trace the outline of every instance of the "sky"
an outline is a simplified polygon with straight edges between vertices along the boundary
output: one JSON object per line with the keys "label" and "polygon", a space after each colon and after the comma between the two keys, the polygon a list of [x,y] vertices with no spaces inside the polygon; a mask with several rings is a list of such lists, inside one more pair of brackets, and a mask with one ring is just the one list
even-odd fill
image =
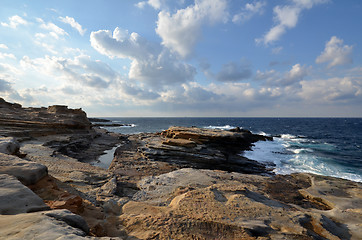
{"label": "sky", "polygon": [[73,108],[82,108],[89,116],[102,117],[362,117],[362,1],[358,0],[203,0],[76,0],[1,0],[0,17],[0,96],[7,101],[19,103],[26,107],[31,106],[67,105]]}

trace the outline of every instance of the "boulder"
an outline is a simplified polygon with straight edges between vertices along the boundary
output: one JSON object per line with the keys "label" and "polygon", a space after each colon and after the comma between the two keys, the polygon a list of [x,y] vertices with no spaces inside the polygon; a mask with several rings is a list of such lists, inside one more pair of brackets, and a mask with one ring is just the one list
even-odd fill
{"label": "boulder", "polygon": [[51,211],[39,212],[33,213],[12,215],[10,216],[0,216],[0,236],[7,240],[24,239],[46,239],[50,240],[57,239],[90,239],[86,237],[88,230],[88,226],[81,216],[73,214],[67,210],[53,210]]}
{"label": "boulder", "polygon": [[[9,215],[23,213],[27,213],[31,212],[49,210],[49,207],[44,203],[42,199],[33,192],[14,177],[6,174],[0,174],[0,214],[5,215]],[[4,226],[2,223],[0,226]]]}
{"label": "boulder", "polygon": [[23,184],[28,185],[34,184],[48,174],[47,167],[41,164],[22,159],[16,156],[4,154],[5,153],[0,153],[0,173],[12,175],[19,179]]}
{"label": "boulder", "polygon": [[19,147],[20,149],[19,143],[12,137],[0,137],[0,153],[11,154],[15,154],[19,152]]}

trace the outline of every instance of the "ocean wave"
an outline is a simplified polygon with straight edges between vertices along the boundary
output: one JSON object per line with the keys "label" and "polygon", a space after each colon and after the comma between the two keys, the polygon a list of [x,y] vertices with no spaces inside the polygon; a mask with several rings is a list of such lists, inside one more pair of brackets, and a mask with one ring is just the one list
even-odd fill
{"label": "ocean wave", "polygon": [[215,129],[224,130],[228,130],[236,128],[237,127],[229,125],[219,126],[214,126],[210,125],[204,128],[211,129]]}
{"label": "ocean wave", "polygon": [[307,138],[302,138],[289,134],[284,134],[279,137],[274,137],[274,141],[262,141],[256,142],[252,148],[252,151],[246,151],[242,154],[244,157],[264,163],[270,166],[274,164],[274,172],[277,174],[288,174],[296,172],[302,172],[342,178],[354,181],[362,182],[362,175],[356,174],[348,170],[348,166],[333,164],[333,159],[327,156],[333,156],[334,151],[336,151],[336,146],[332,144],[328,143],[313,141]]}

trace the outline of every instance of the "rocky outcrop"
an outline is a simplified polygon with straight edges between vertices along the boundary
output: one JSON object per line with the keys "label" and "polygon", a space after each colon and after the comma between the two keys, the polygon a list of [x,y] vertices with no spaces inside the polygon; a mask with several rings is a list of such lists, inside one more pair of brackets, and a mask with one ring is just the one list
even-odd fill
{"label": "rocky outcrop", "polygon": [[270,173],[270,170],[264,164],[250,160],[240,155],[243,150],[248,150],[254,142],[261,140],[265,141],[273,139],[268,137],[254,134],[246,130],[236,132],[217,130],[195,128],[177,127],[172,127],[158,134],[142,134],[130,136],[115,152],[115,158],[110,167],[114,173],[120,176],[131,176],[138,179],[143,176],[160,174],[181,168],[188,167],[203,169],[215,169],[245,173],[264,174]]}
{"label": "rocky outcrop", "polygon": [[87,118],[85,112],[80,109],[70,109],[66,106],[56,105],[45,108],[23,108],[18,104],[7,103],[4,99],[0,98],[0,135],[6,136],[25,137],[41,136],[59,133],[69,133],[75,130],[89,130],[91,127],[91,123]]}

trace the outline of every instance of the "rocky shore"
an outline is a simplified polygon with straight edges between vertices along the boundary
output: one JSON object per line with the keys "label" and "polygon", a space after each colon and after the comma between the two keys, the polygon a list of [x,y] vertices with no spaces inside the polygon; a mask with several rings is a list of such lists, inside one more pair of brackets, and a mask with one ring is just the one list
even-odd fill
{"label": "rocky shore", "polygon": [[[9,103],[0,98],[0,239],[362,239],[362,184],[346,180],[309,174],[274,175],[269,167],[243,157],[239,153],[250,148],[257,141],[272,141],[272,138],[253,134],[247,130],[237,129],[227,131],[179,127],[172,127],[160,133],[125,135],[110,133],[93,125],[81,109],[70,109],[65,106],[51,106],[47,108],[23,108],[20,104]],[[93,164],[103,152],[119,145],[108,169],[98,167]]]}

